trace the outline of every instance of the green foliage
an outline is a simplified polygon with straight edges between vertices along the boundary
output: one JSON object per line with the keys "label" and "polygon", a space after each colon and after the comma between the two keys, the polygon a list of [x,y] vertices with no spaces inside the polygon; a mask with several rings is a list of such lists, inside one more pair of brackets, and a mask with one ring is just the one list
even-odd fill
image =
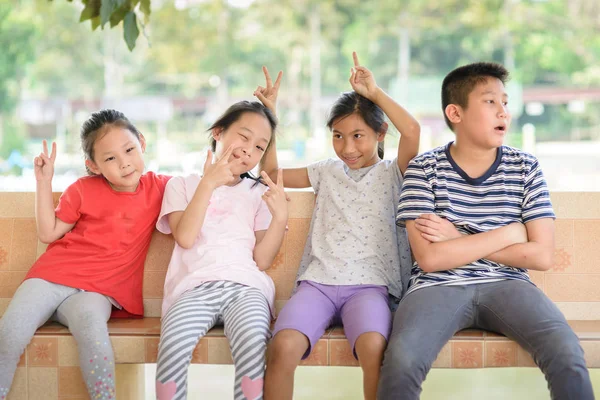
{"label": "green foliage", "polygon": [[108,22],[112,28],[123,22],[124,39],[130,51],[134,49],[140,32],[138,26],[138,14],[142,14],[147,21],[151,13],[151,5],[150,0],[81,0],[84,6],[80,16],[80,22],[91,20],[92,31],[99,27],[103,28]]}

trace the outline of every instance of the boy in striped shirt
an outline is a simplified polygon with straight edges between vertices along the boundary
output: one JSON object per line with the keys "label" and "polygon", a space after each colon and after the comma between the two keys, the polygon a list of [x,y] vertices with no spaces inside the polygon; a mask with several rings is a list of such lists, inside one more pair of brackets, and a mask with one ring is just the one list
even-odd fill
{"label": "boy in striped shirt", "polygon": [[392,332],[384,358],[377,399],[419,399],[421,384],[441,349],[457,331],[467,328],[478,328],[500,333],[514,340],[527,350],[544,373],[553,399],[594,399],[593,392],[579,340],[553,302],[531,282],[527,270],[545,271],[552,267],[554,247],[554,215],[545,181],[537,159],[533,155],[502,145],[511,121],[505,88],[508,72],[502,65],[490,63],[476,63],[457,68],[448,74],[442,83],[442,106],[447,124],[456,135],[455,141],[416,157],[410,162],[405,176],[396,223],[406,226],[415,261],[409,288],[395,314]]}

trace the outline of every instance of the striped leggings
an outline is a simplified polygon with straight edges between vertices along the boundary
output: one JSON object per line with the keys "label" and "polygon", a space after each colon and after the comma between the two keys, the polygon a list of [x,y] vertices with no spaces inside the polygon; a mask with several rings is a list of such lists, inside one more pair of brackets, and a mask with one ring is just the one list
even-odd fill
{"label": "striped leggings", "polygon": [[224,324],[224,332],[229,341],[235,369],[234,400],[254,400],[263,398],[263,384],[266,344],[270,334],[270,314],[267,298],[257,289],[229,281],[211,281],[203,284],[183,294],[170,308],[162,319],[161,334],[158,352],[156,379],[156,392],[158,400],[187,399],[187,371],[195,348],[198,342],[211,328],[221,320]]}

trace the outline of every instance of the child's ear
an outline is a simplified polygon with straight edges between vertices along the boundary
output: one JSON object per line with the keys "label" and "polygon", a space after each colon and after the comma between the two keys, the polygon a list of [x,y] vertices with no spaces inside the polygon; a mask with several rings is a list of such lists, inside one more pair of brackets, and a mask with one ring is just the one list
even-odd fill
{"label": "child's ear", "polygon": [[223,129],[219,127],[212,129],[212,136],[215,141],[221,140],[220,139],[222,135]]}
{"label": "child's ear", "polygon": [[144,135],[141,133],[140,133],[138,138],[140,142],[142,153],[146,152],[145,151],[146,145],[146,141]]}
{"label": "child's ear", "polygon": [[457,105],[453,104],[449,104],[445,109],[445,114],[449,121],[453,123],[454,124],[460,123],[462,119],[461,116],[461,108]]}
{"label": "child's ear", "polygon": [[379,130],[378,134],[377,141],[380,142],[384,141],[386,133],[387,133],[389,126],[387,122],[383,122]]}
{"label": "child's ear", "polygon": [[91,160],[89,160],[89,159],[85,161],[85,164],[88,169],[89,170],[93,173],[97,175],[101,174],[100,173],[100,171],[96,164]]}

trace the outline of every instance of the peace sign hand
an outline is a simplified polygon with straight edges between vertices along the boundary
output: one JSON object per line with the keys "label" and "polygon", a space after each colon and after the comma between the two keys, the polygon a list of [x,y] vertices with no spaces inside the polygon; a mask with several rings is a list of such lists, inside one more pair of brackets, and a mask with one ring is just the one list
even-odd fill
{"label": "peace sign hand", "polygon": [[231,146],[222,154],[221,158],[214,163],[212,163],[213,155],[212,151],[208,150],[207,158],[204,166],[204,170],[201,182],[209,185],[213,189],[214,189],[220,186],[229,184],[235,182],[235,176],[231,170],[232,166],[243,163],[242,162],[241,158],[233,160],[229,163],[229,159],[233,151],[233,146]]}
{"label": "peace sign hand", "polygon": [[52,179],[54,171],[54,165],[56,157],[56,144],[54,141],[52,144],[52,149],[50,155],[48,155],[48,150],[47,141],[43,139],[43,150],[38,156],[34,158],[34,170],[36,181],[46,181],[50,182]]}
{"label": "peace sign hand", "polygon": [[273,182],[265,171],[261,171],[261,176],[269,188],[263,195],[262,197],[271,212],[273,219],[283,222],[287,222],[288,216],[288,202],[289,200],[284,190],[282,169],[278,169],[277,184]]}
{"label": "peace sign hand", "polygon": [[273,84],[269,73],[267,68],[264,65],[262,68],[265,76],[266,82],[266,87],[258,86],[253,94],[261,101],[264,106],[271,110],[274,115],[276,115],[276,103],[279,89],[283,73],[284,72],[280,71],[279,72],[274,85]]}
{"label": "peace sign hand", "polygon": [[349,81],[353,89],[360,95],[374,102],[375,102],[379,88],[371,71],[365,67],[359,64],[357,53],[353,52],[354,67],[351,70],[351,76]]}

